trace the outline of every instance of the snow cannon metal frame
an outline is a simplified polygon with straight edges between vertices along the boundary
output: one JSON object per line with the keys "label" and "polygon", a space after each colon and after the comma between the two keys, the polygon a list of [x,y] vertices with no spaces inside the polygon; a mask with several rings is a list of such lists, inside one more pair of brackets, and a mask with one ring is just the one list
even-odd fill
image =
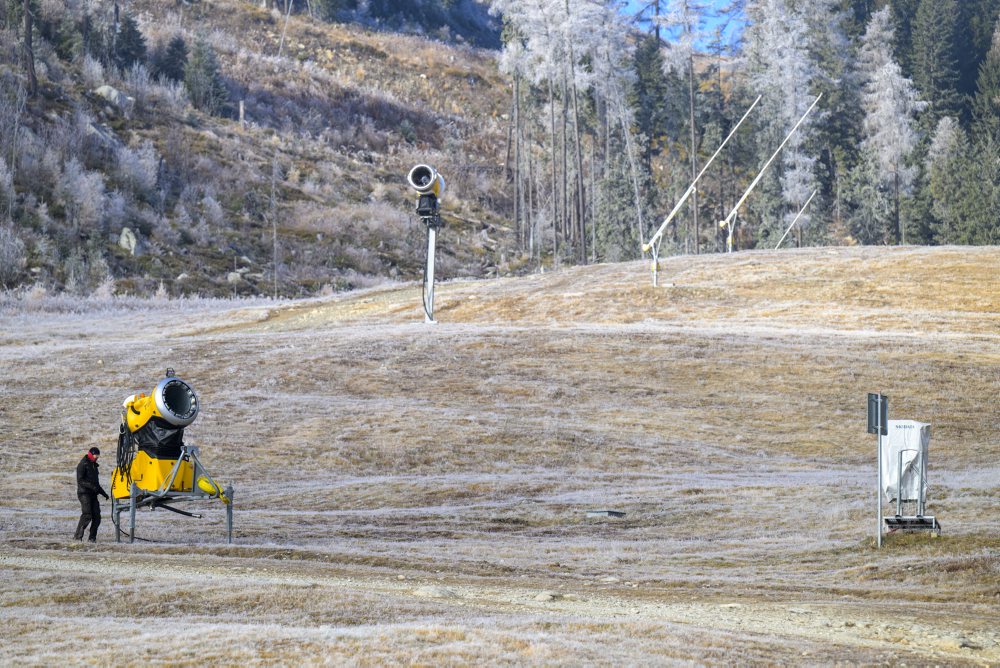
{"label": "snow cannon metal frame", "polygon": [[151,511],[160,508],[185,516],[199,518],[203,516],[182,510],[170,504],[179,502],[218,499],[226,505],[227,542],[232,543],[233,489],[231,485],[223,489],[204,468],[198,455],[200,449],[183,443],[183,430],[196,419],[201,409],[197,395],[191,385],[175,376],[172,369],[167,369],[166,375],[148,396],[141,394],[128,396],[123,403],[115,469],[112,475],[112,517],[116,530],[116,541],[121,542],[121,513],[129,511],[129,543],[135,540],[136,509],[147,507]]}

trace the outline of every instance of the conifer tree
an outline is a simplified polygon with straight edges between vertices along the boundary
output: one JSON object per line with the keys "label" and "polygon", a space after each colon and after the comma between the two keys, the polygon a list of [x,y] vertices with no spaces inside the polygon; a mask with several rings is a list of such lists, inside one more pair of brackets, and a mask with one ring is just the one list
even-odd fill
{"label": "conifer tree", "polygon": [[[787,0],[757,0],[747,8],[752,23],[745,36],[748,74],[751,88],[764,96],[761,113],[757,117],[764,126],[759,138],[759,161],[763,164],[807,110],[814,99],[813,88],[820,73],[811,53],[809,28],[804,9],[815,10],[825,3],[810,2],[794,5]],[[814,111],[791,137],[772,167],[781,184],[780,199],[766,200],[770,191],[763,183],[755,205],[763,214],[756,236],[773,244],[809,197],[815,186],[815,154],[809,146],[819,116]]]}
{"label": "conifer tree", "polygon": [[955,47],[958,6],[956,0],[920,0],[913,26],[912,41],[912,79],[923,100],[927,101],[928,105],[922,116],[922,126],[927,130],[933,129],[941,118],[948,116],[959,116],[962,102],[958,89],[959,79]]}
{"label": "conifer tree", "polygon": [[188,57],[188,51],[186,43],[181,35],[175,35],[168,43],[165,49],[156,55],[153,60],[151,72],[154,78],[165,78],[177,82],[183,81]]}
{"label": "conifer tree", "polygon": [[976,136],[984,141],[991,139],[1000,144],[1000,22],[998,20],[994,34],[992,47],[980,68],[977,83],[977,88],[972,111]]}
{"label": "conifer tree", "polygon": [[864,83],[862,101],[865,114],[864,124],[865,134],[862,146],[876,162],[880,171],[880,181],[891,188],[893,204],[892,228],[889,232],[897,243],[905,243],[905,234],[899,213],[901,196],[909,194],[916,172],[906,162],[917,143],[917,135],[912,125],[914,116],[924,105],[918,100],[911,81],[903,75],[899,66],[893,58],[889,47],[893,42],[893,31],[889,9],[884,8],[873,15],[862,41],[860,57],[860,68]]}
{"label": "conifer tree", "polygon": [[921,0],[890,0],[886,6],[890,8],[891,13],[892,41],[888,46],[891,50],[894,60],[899,64],[904,75],[912,78],[913,27]]}
{"label": "conifer tree", "polygon": [[203,36],[199,36],[196,40],[184,69],[184,82],[192,103],[197,108],[213,115],[221,114],[228,102],[228,92],[221,76],[215,52],[213,48]]}
{"label": "conifer tree", "polygon": [[970,148],[964,132],[956,121],[950,117],[944,117],[939,122],[929,148],[926,167],[927,181],[926,191],[930,205],[928,213],[932,218],[932,239],[940,243],[951,243],[956,240],[961,218],[962,175]]}
{"label": "conifer tree", "polygon": [[979,69],[995,41],[994,34],[1000,15],[1000,0],[959,0],[958,6],[956,52],[960,77],[958,89],[962,95],[970,98],[975,95]]}
{"label": "conifer tree", "polygon": [[957,199],[958,212],[954,219],[954,225],[947,227],[945,241],[951,243],[975,245],[1000,244],[1000,195],[1000,144],[989,137],[976,145],[966,158],[960,161],[960,189]]}
{"label": "conifer tree", "polygon": [[651,33],[640,40],[637,46],[634,59],[636,78],[630,102],[635,112],[635,119],[638,133],[645,138],[642,148],[643,164],[648,172],[652,157],[660,153],[660,138],[667,129],[669,120],[667,116],[668,104],[667,84],[663,75],[663,59],[659,41],[655,34]]}
{"label": "conifer tree", "polygon": [[112,63],[124,72],[134,64],[144,62],[146,58],[146,43],[135,19],[126,13],[120,21],[119,32],[114,43],[114,51],[112,55]]}

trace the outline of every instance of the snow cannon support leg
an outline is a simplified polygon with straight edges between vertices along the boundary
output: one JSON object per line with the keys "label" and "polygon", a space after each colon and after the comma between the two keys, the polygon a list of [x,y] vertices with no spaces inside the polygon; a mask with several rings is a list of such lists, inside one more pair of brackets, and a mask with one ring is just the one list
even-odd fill
{"label": "snow cannon support leg", "polygon": [[233,540],[233,489],[231,485],[228,485],[224,492],[226,499],[228,499],[226,506],[227,540],[227,544],[232,544]]}
{"label": "snow cannon support leg", "polygon": [[139,490],[135,483],[133,482],[130,488],[130,519],[129,542],[134,544],[135,537],[136,515],[136,503]]}

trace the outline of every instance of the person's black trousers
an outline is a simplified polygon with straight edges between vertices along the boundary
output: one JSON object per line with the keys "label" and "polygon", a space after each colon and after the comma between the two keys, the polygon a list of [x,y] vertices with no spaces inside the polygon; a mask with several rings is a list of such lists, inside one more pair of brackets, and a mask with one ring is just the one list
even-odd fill
{"label": "person's black trousers", "polygon": [[90,527],[89,540],[94,541],[101,521],[101,515],[100,504],[96,494],[78,494],[81,505],[82,513],[74,536],[77,540],[81,540],[86,529],[89,523]]}

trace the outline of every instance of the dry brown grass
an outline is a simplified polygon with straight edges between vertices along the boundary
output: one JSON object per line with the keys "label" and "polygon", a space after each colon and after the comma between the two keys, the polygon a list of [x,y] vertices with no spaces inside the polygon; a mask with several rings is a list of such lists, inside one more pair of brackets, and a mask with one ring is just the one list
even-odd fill
{"label": "dry brown grass", "polygon": [[[1000,545],[990,519],[1000,503],[996,398],[1000,385],[1000,252],[996,249],[820,249],[672,259],[663,267],[672,287],[651,288],[644,263],[598,266],[508,280],[440,284],[437,327],[422,324],[418,288],[407,284],[282,305],[190,304],[109,305],[93,316],[8,305],[0,335],[4,448],[0,449],[0,618],[13,633],[0,652],[0,663],[22,656],[41,666],[75,657],[81,641],[100,638],[119,662],[380,663],[952,663],[1000,661]],[[155,544],[76,546],[66,539],[76,518],[70,471],[81,450],[95,444],[112,451],[120,398],[149,388],[168,364],[199,388],[205,412],[187,432],[216,476],[236,486],[237,545],[223,545],[221,508],[206,505],[204,521],[143,513],[138,532]],[[879,389],[890,397],[890,416],[932,422],[930,508],[945,526],[943,537],[889,535],[881,552],[874,551],[874,439],[864,433],[864,394]],[[153,634],[134,635],[148,619],[188,639],[182,650]],[[623,519],[587,518],[594,507],[625,510]],[[92,586],[81,588],[79,572],[94,569]]]}

